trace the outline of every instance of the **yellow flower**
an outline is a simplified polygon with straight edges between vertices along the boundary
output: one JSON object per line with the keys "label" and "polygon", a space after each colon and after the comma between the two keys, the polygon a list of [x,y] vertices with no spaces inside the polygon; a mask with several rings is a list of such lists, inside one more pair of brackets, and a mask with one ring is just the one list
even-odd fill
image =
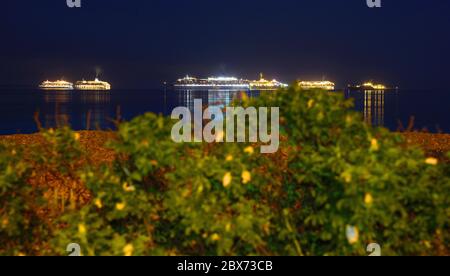
{"label": "yellow flower", "polygon": [[135,191],[135,187],[134,186],[129,184],[126,182],[123,184],[123,187],[124,191],[128,192],[132,192]]}
{"label": "yellow flower", "polygon": [[244,149],[244,152],[250,154],[248,155],[252,155],[254,152],[254,148],[251,146],[247,147]]}
{"label": "yellow flower", "polygon": [[95,205],[100,209],[103,207],[101,199],[99,199],[99,198],[95,200]]}
{"label": "yellow flower", "polygon": [[125,203],[117,203],[116,205],[116,209],[120,211],[124,209],[126,205]]}
{"label": "yellow flower", "polygon": [[204,186],[203,185],[199,185],[199,187],[197,189],[197,193],[199,194],[203,192],[204,188]]}
{"label": "yellow flower", "polygon": [[245,184],[249,183],[251,180],[251,173],[248,171],[243,171],[242,174],[242,183]]}
{"label": "yellow flower", "polygon": [[308,109],[311,109],[314,105],[315,101],[312,99],[311,98],[308,102]]}
{"label": "yellow flower", "polygon": [[426,164],[436,166],[438,164],[438,160],[436,158],[430,157],[431,158],[427,158],[425,161]]}
{"label": "yellow flower", "polygon": [[344,171],[341,175],[341,176],[344,180],[347,183],[351,183],[352,179],[352,175],[351,172],[347,171]]}
{"label": "yellow flower", "polygon": [[353,119],[352,120],[352,116],[348,115],[346,117],[346,123],[348,124],[352,123]]}
{"label": "yellow flower", "polygon": [[80,138],[80,134],[79,133],[75,133],[74,136],[74,138],[77,142]]}
{"label": "yellow flower", "polygon": [[357,227],[352,226],[348,225],[346,228],[346,234],[348,241],[350,244],[354,244],[358,242],[359,238],[359,231]]}
{"label": "yellow flower", "polygon": [[17,254],[18,257],[22,257],[26,256],[24,253],[20,252]]}
{"label": "yellow flower", "polygon": [[132,256],[133,254],[134,248],[132,244],[127,244],[123,249],[124,256]]}
{"label": "yellow flower", "polygon": [[233,156],[231,155],[227,155],[226,157],[226,161],[229,162],[233,160]]}
{"label": "yellow flower", "polygon": [[377,139],[373,138],[371,141],[371,146],[370,150],[373,151],[378,151],[379,149],[379,145]]}
{"label": "yellow flower", "polygon": [[370,205],[373,203],[373,198],[371,194],[369,193],[368,192],[365,196],[364,200],[365,204]]}
{"label": "yellow flower", "polygon": [[220,236],[219,235],[215,233],[215,234],[212,235],[211,238],[212,241],[219,241],[220,240]]}
{"label": "yellow flower", "polygon": [[226,188],[230,186],[232,180],[232,176],[230,172],[229,172],[225,174],[223,178],[223,186]]}
{"label": "yellow flower", "polygon": [[11,153],[13,156],[17,154],[16,150],[13,149]]}
{"label": "yellow flower", "polygon": [[225,229],[228,233],[231,229],[231,224],[229,223],[227,223]]}
{"label": "yellow flower", "polygon": [[79,224],[78,227],[78,232],[83,235],[86,234],[86,228],[84,224]]}

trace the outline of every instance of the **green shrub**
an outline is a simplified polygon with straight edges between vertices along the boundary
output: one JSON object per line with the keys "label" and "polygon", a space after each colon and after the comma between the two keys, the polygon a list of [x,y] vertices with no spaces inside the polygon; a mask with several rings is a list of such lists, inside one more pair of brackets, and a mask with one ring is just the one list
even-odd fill
{"label": "green shrub", "polygon": [[[147,181],[155,175],[157,165],[149,160],[153,154],[150,142],[158,140],[154,135],[159,134],[159,129],[163,128],[165,122],[153,115],[147,115],[144,117],[135,119],[133,123],[124,123],[119,131],[120,141],[110,146],[116,150],[119,157],[113,166],[104,166],[100,168],[87,167],[80,175],[92,195],[91,202],[79,210],[73,210],[65,214],[61,219],[62,224],[66,226],[63,231],[59,232],[53,242],[56,254],[64,254],[66,245],[70,243],[77,243],[81,245],[83,255],[133,255],[153,254],[164,255],[164,252],[152,251],[154,242],[152,237],[161,204],[161,190]],[[151,128],[156,132],[147,133],[151,136],[143,136],[136,129]]]}
{"label": "green shrub", "polygon": [[[358,114],[346,111],[350,104],[344,101],[340,95],[301,91],[292,88],[282,93],[273,94],[256,100],[252,105],[281,106],[283,127],[291,145],[296,148],[289,157],[288,171],[283,182],[286,190],[294,194],[288,213],[297,230],[296,235],[305,254],[312,255],[364,255],[366,245],[374,242],[381,244],[383,254],[395,255],[400,254],[438,254],[443,247],[448,248],[448,240],[441,240],[439,234],[448,232],[450,180],[448,172],[443,171],[442,166],[436,166],[433,159],[427,161],[422,152],[416,149],[405,148],[400,137],[383,129],[370,128],[363,123]],[[347,228],[358,232],[358,236],[347,237]]]}
{"label": "green shrub", "polygon": [[80,180],[79,172],[86,166],[91,165],[86,155],[83,151],[79,143],[80,135],[67,127],[63,127],[55,130],[51,129],[41,131],[44,143],[31,146],[30,153],[27,159],[31,165],[33,172],[30,182],[34,187],[40,187],[45,189],[45,197],[47,201],[46,207],[51,215],[58,216],[68,208],[74,209],[89,200],[90,196],[85,186]]}
{"label": "green shrub", "polygon": [[29,168],[20,158],[21,153],[13,146],[8,147],[0,146],[0,242],[0,255],[21,255],[30,250],[33,246],[33,239],[35,220],[33,205],[27,204],[27,200],[31,195],[32,191],[26,182],[27,177],[29,174]]}
{"label": "green shrub", "polygon": [[43,139],[43,143],[24,146],[9,144],[0,147],[0,200],[1,204],[0,213],[2,224],[0,231],[0,238],[1,242],[0,255],[44,255],[52,252],[48,243],[54,233],[59,232],[59,225],[54,223],[66,209],[74,209],[89,197],[85,187],[80,181],[78,171],[82,167],[80,163],[83,155],[78,140],[80,136],[65,126],[65,128],[44,130],[40,133]]}
{"label": "green shrub", "polygon": [[[89,200],[79,202],[70,208],[63,208],[62,215],[56,217],[46,254],[65,255],[68,243],[80,243],[83,255],[367,255],[366,246],[371,243],[379,243],[384,255],[449,255],[450,179],[450,165],[425,156],[422,150],[408,147],[400,136],[381,128],[372,128],[365,124],[359,114],[348,110],[353,105],[340,94],[321,91],[303,91],[295,87],[272,93],[264,93],[257,99],[243,98],[243,106],[280,106],[281,140],[279,151],[275,154],[259,154],[259,144],[220,143],[216,144],[187,143],[175,144],[170,137],[173,120],[148,113],[120,126],[116,138],[109,146],[118,156],[113,166],[106,165],[100,168],[76,162],[82,153],[72,132],[67,129],[50,134],[51,150],[40,157],[32,157],[32,164],[44,164],[45,170],[52,171],[60,165],[62,175],[71,180],[83,183],[89,194]],[[11,161],[8,149],[2,148],[0,183],[21,183],[16,190],[25,196],[27,174],[12,179],[7,164],[17,165],[21,162]],[[12,210],[21,210],[24,204],[17,204]],[[19,239],[12,239],[10,243],[23,244]],[[2,198],[2,202],[15,202],[10,198]],[[16,238],[26,235],[12,231]]]}

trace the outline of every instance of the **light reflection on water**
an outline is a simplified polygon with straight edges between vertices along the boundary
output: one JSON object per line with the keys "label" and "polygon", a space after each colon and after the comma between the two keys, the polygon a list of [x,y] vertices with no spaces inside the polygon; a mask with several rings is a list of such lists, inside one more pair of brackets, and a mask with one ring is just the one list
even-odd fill
{"label": "light reflection on water", "polygon": [[215,107],[223,108],[230,105],[234,100],[240,100],[242,93],[246,93],[249,98],[258,97],[260,93],[257,91],[244,91],[232,90],[234,91],[226,90],[206,90],[202,91],[196,90],[178,90],[173,92],[178,93],[178,100],[179,106],[185,106],[192,110],[194,109],[194,100],[201,99],[204,106]]}
{"label": "light reflection on water", "polygon": [[[398,91],[396,90],[364,90],[362,91],[347,91],[345,96],[356,99],[356,103],[355,105],[356,109],[362,112],[364,117],[364,121],[368,124],[374,126],[385,126],[385,117],[386,99],[388,96],[391,102],[396,102],[396,97],[391,96],[395,96]],[[362,97],[362,100],[357,101],[359,97]],[[362,101],[362,106],[362,108],[360,105]]]}
{"label": "light reflection on water", "polygon": [[71,91],[58,91],[57,93],[50,91],[43,91],[44,102],[49,105],[45,108],[44,107],[42,114],[39,114],[43,124],[42,126],[45,128],[49,128],[58,126],[67,125],[71,120],[70,113],[70,104],[73,100],[72,93]]}
{"label": "light reflection on water", "polygon": [[363,114],[364,120],[367,124],[374,126],[382,126],[390,128],[396,131],[399,127],[399,122],[400,118],[398,116],[399,112],[398,99],[398,90],[371,90],[351,91],[347,90],[345,93],[345,98],[354,98],[355,109]]}
{"label": "light reflection on water", "polygon": [[109,109],[111,94],[106,91],[45,91],[43,97],[45,105],[41,112],[40,116],[44,121],[43,127],[49,128],[67,125],[71,125],[74,121],[81,125],[80,129],[104,129],[112,119],[110,118]]}
{"label": "light reflection on water", "polygon": [[378,126],[384,126],[385,99],[385,95],[386,91],[382,90],[366,90],[362,93],[364,93],[364,118],[365,122],[371,125]]}

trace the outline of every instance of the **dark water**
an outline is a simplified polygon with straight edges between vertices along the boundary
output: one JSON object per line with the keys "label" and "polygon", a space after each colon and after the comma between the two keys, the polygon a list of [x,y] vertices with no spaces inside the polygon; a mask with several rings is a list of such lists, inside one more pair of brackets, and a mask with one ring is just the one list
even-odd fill
{"label": "dark water", "polygon": [[392,130],[421,130],[436,133],[443,132],[450,133],[450,89],[442,90],[409,90],[375,91],[346,91],[344,96],[354,99],[355,109],[363,113],[365,121],[373,125],[386,127]]}
{"label": "dark water", "polygon": [[[119,115],[122,119],[129,120],[138,115],[148,112],[160,113],[169,115],[176,106],[187,106],[192,107],[194,99],[201,98],[204,104],[213,105],[225,105],[241,93],[236,91],[183,91],[161,90],[113,90],[109,92],[53,91],[47,91],[20,89],[2,89],[0,93],[0,134],[31,133],[38,131],[34,114],[38,114],[38,122],[45,127],[54,127],[68,122],[75,129],[114,129],[114,121]],[[426,128],[431,132],[443,132],[450,133],[450,91],[398,90],[400,91],[373,92],[346,92],[346,96],[355,98],[355,109],[363,113],[367,121],[375,125],[382,125],[396,131],[401,124],[406,128],[414,115],[414,129],[421,129]],[[260,92],[248,92],[250,97],[257,97]]]}

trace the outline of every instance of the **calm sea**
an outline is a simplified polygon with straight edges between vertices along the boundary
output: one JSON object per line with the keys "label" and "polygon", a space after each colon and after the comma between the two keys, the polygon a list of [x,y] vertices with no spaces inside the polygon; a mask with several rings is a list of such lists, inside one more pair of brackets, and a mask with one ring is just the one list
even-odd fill
{"label": "calm sea", "polygon": [[[43,127],[54,127],[68,122],[75,130],[90,129],[114,129],[114,120],[119,117],[126,120],[147,112],[159,113],[169,115],[175,107],[181,106],[193,107],[193,99],[202,98],[204,105],[212,105],[225,106],[241,92],[229,91],[185,91],[159,90],[113,90],[109,92],[53,91],[46,91],[27,89],[0,89],[0,134],[32,133],[37,131],[36,118]],[[366,121],[374,125],[384,126],[392,130],[405,129],[412,123],[413,128],[417,130],[425,129],[431,132],[441,132],[450,133],[450,90],[405,90],[381,92],[346,92],[345,95],[355,99],[355,109],[363,114]],[[260,92],[248,92],[250,97],[259,97]]]}

